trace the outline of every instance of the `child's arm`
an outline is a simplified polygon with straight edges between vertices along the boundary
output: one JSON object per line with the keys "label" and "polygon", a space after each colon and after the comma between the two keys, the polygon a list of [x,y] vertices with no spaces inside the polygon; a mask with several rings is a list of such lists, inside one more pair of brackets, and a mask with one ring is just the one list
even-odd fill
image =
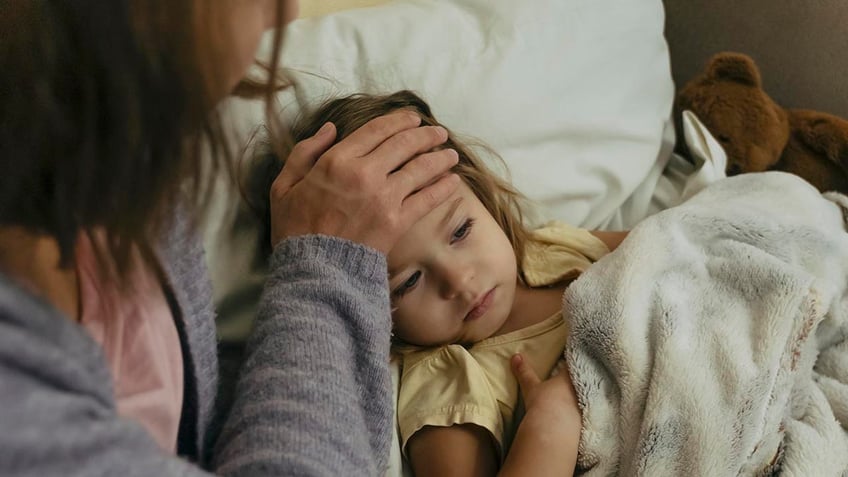
{"label": "child's arm", "polygon": [[603,242],[611,252],[617,248],[626,237],[630,231],[599,231],[595,230],[589,232],[594,236]]}
{"label": "child's arm", "polygon": [[495,446],[487,429],[471,424],[462,424],[448,427],[427,426],[418,431],[409,439],[408,448],[411,466],[416,477],[435,476],[492,476],[496,474],[498,465]]}
{"label": "child's arm", "polygon": [[512,358],[513,370],[520,384],[526,407],[526,414],[522,420],[504,465],[499,475],[503,477],[508,476],[572,476],[575,468],[581,428],[581,416],[574,389],[567,371],[561,373],[544,381],[540,381],[533,370],[519,354]]}
{"label": "child's arm", "polygon": [[526,407],[526,414],[522,420],[503,467],[499,473],[495,447],[489,432],[481,427],[469,424],[446,427],[427,426],[415,433],[409,440],[408,447],[412,467],[415,476],[492,476],[497,474],[504,477],[513,476],[572,476],[575,467],[581,427],[581,417],[575,394],[567,371],[541,382],[531,367],[519,355],[512,359],[513,369],[520,384]]}

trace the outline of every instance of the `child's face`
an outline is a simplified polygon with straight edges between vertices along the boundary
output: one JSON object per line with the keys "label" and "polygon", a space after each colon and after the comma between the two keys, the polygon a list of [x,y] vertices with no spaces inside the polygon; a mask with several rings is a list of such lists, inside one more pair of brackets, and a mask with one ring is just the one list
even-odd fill
{"label": "child's face", "polygon": [[388,254],[390,292],[394,309],[393,317],[395,334],[408,343],[424,346],[431,346],[452,343],[473,343],[494,335],[504,324],[511,311],[517,282],[517,268],[515,254],[507,237],[491,215],[467,185],[462,184],[448,200],[415,224]]}

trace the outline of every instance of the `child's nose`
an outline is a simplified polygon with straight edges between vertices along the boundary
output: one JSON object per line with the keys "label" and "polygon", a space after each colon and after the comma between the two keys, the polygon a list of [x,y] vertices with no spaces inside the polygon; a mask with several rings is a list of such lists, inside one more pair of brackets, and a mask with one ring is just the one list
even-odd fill
{"label": "child's nose", "polygon": [[452,299],[462,294],[469,293],[474,293],[470,286],[473,281],[474,275],[473,267],[459,263],[454,263],[444,267],[442,283],[442,296],[446,299]]}

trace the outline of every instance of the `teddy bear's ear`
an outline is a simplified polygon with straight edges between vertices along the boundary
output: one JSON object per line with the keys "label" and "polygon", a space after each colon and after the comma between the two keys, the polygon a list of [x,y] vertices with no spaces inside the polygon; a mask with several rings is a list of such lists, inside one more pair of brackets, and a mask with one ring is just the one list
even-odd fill
{"label": "teddy bear's ear", "polygon": [[759,88],[762,86],[761,77],[760,73],[752,58],[744,54],[726,52],[715,55],[710,61],[707,68],[707,76],[712,79],[719,80],[731,80],[743,84]]}

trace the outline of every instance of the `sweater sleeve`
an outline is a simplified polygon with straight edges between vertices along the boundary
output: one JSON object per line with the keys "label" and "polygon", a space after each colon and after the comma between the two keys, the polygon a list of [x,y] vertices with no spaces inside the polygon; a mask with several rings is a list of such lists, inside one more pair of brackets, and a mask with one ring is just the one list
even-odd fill
{"label": "sweater sleeve", "polygon": [[389,370],[390,312],[385,256],[371,249],[342,239],[313,235],[289,239],[277,246],[271,258],[269,277],[262,295],[232,409],[219,439],[214,462],[217,471],[224,475],[381,475],[386,469],[392,435],[391,379]]}

